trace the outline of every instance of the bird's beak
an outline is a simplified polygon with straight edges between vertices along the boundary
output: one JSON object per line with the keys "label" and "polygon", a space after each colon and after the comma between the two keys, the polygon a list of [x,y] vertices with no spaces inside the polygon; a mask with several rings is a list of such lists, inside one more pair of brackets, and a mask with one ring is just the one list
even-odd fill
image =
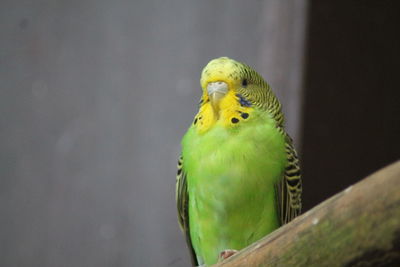
{"label": "bird's beak", "polygon": [[227,83],[219,81],[217,82],[212,82],[208,83],[207,88],[207,92],[209,96],[210,100],[211,103],[214,110],[218,115],[219,111],[219,103],[221,99],[225,96],[228,91],[228,87]]}

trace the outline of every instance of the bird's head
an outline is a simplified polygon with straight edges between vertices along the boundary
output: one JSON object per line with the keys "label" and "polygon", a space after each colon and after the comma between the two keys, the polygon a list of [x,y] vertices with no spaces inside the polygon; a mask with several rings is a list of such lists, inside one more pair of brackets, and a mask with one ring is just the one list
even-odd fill
{"label": "bird's head", "polygon": [[264,111],[270,114],[276,121],[278,126],[283,124],[283,115],[281,112],[281,106],[268,84],[264,80],[256,71],[247,65],[226,57],[221,57],[210,61],[204,68],[202,72],[200,82],[203,92],[200,103],[199,112],[194,119],[193,123],[200,132],[205,132],[217,122],[219,122],[227,127],[235,127],[241,125],[239,120],[250,121],[251,115],[254,110]]}
{"label": "bird's head", "polygon": [[251,103],[263,105],[270,90],[269,86],[257,72],[247,65],[226,57],[221,57],[212,60],[206,65],[202,72],[200,82],[204,95],[208,96],[211,104],[216,112],[218,112],[221,100],[229,94],[240,95]]}

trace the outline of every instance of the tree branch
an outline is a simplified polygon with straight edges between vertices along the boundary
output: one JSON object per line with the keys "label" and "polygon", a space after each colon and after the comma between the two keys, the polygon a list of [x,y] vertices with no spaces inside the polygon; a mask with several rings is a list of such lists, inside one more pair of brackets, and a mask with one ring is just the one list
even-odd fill
{"label": "tree branch", "polygon": [[220,267],[258,266],[400,266],[400,160],[373,174],[354,185],[339,193],[255,243],[219,264],[214,265]]}

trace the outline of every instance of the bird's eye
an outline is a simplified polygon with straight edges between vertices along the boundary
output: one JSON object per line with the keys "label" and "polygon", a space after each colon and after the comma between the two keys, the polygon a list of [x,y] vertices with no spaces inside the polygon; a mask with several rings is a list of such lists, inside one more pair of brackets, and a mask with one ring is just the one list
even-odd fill
{"label": "bird's eye", "polygon": [[245,87],[248,85],[247,79],[243,79],[242,82],[242,86]]}

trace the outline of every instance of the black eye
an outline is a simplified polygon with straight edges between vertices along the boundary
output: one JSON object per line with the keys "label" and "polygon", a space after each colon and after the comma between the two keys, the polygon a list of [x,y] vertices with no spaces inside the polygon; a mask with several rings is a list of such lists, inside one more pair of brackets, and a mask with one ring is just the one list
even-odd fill
{"label": "black eye", "polygon": [[243,79],[242,84],[243,87],[246,87],[248,84],[247,79]]}

